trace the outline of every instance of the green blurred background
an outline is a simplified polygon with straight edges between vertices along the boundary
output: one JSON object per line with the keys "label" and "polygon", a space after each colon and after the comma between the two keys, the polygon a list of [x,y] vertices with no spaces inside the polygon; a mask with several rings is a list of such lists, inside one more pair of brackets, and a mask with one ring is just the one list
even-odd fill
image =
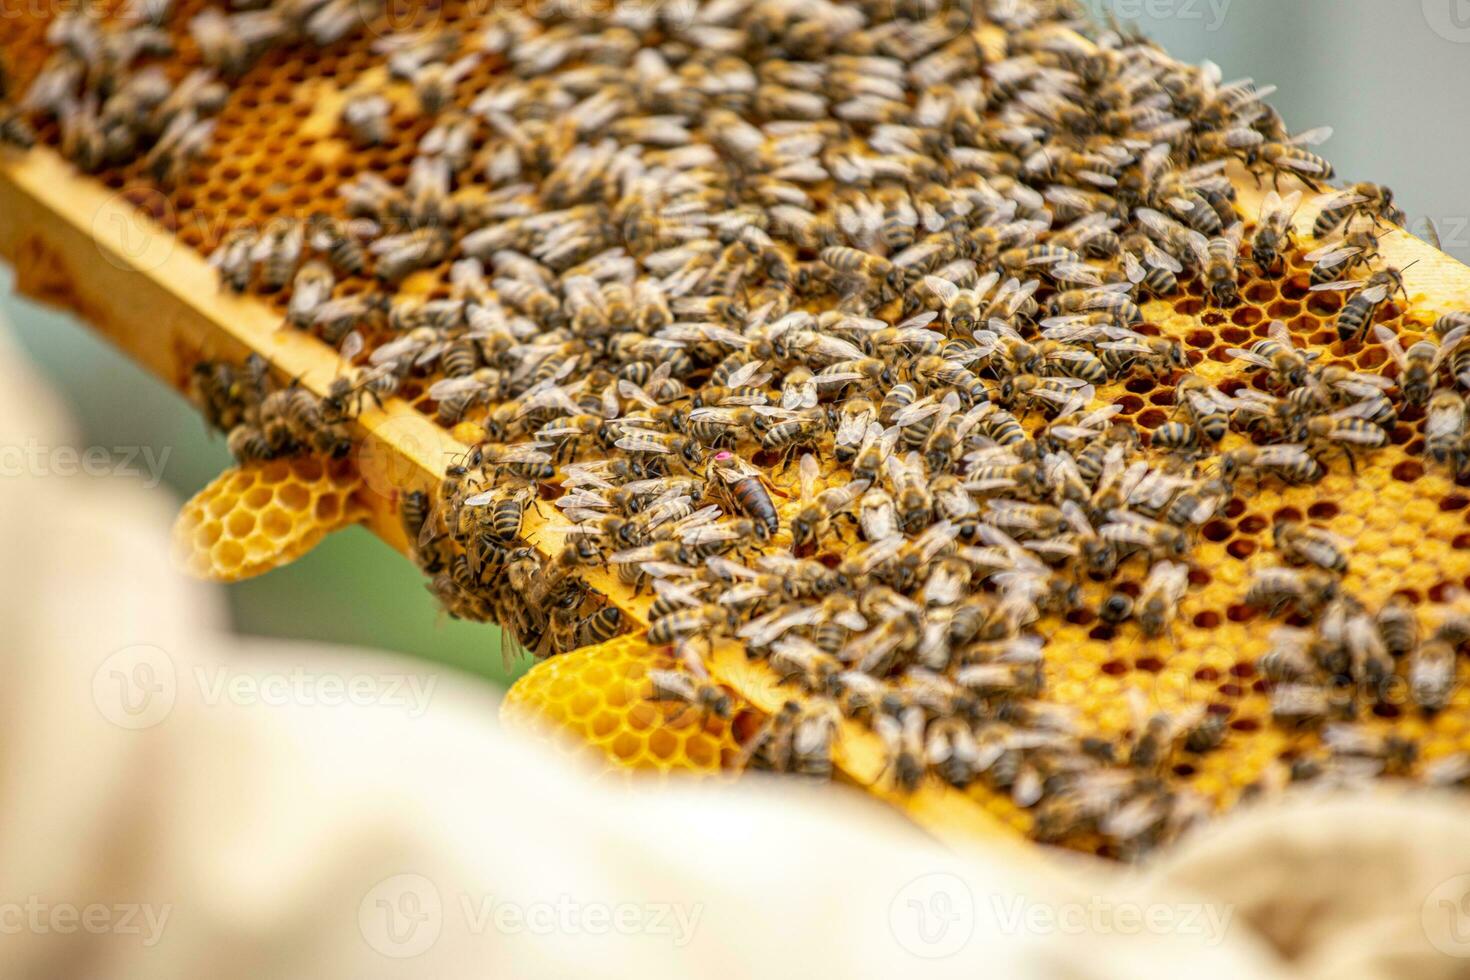
{"label": "green blurred background", "polygon": [[[253,580],[220,588],[229,603],[235,627],[240,633],[319,640],[384,648],[462,668],[504,685],[528,665],[520,662],[508,675],[502,663],[499,627],[458,622],[440,614],[417,569],[367,531],[356,527],[332,535],[298,561]],[[182,503],[232,463],[222,437],[208,431],[188,403],[71,317],[12,295],[12,271],[0,266],[0,307],[14,325],[21,344],[69,403],[80,432],[80,446],[147,446],[157,457],[166,447],[168,454],[161,489]]]}
{"label": "green blurred background", "polygon": [[[1440,229],[1447,252],[1470,261],[1470,209],[1463,172],[1470,155],[1470,127],[1465,126],[1465,95],[1470,92],[1470,1],[1452,0],[1100,0],[1093,5],[1139,24],[1180,58],[1196,62],[1208,57],[1222,65],[1228,78],[1247,76],[1282,87],[1273,100],[1297,129],[1330,123],[1337,135],[1325,149],[1345,180],[1373,179],[1390,183],[1416,223],[1431,216]],[[238,632],[376,646],[463,668],[503,686],[527,665],[502,668],[498,628],[451,621],[439,614],[417,571],[362,529],[355,528],[332,536],[300,561],[261,578],[224,589]],[[222,439],[209,433],[185,402],[66,316],[10,296],[10,272],[0,267],[0,309],[14,322],[21,343],[72,406],[84,446],[145,446],[170,449],[162,491],[182,502],[230,463]]]}

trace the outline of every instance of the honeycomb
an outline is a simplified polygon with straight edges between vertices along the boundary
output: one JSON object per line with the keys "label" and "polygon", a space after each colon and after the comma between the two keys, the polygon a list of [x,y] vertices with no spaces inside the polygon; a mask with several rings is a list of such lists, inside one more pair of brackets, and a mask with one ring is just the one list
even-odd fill
{"label": "honeycomb", "polygon": [[196,577],[216,582],[238,582],[300,558],[330,532],[360,521],[363,509],[355,497],[362,483],[354,468],[345,461],[325,462],[311,455],[231,467],[184,504],[172,531],[172,551],[177,565]]}
{"label": "honeycomb", "polygon": [[632,636],[627,636],[545,660],[523,675],[506,695],[501,710],[502,721],[510,727],[542,735],[558,747],[603,767],[604,772],[683,773],[698,776],[717,776],[728,771],[740,754],[739,731],[748,730],[757,718],[739,698],[728,722],[715,716],[652,700],[648,670],[673,668],[673,656]]}
{"label": "honeycomb", "polygon": [[[1191,587],[1168,634],[1148,640],[1131,624],[1111,628],[1084,609],[1037,624],[1048,640],[1045,665],[1047,700],[1077,713],[1080,731],[1117,743],[1137,735],[1128,692],[1141,692],[1150,711],[1200,708],[1227,719],[1230,735],[1223,749],[1202,754],[1180,750],[1172,775],[1223,810],[1278,763],[1319,749],[1318,733],[1280,729],[1270,721],[1268,685],[1257,667],[1273,623],[1241,601],[1253,571],[1279,563],[1270,536],[1278,521],[1307,520],[1356,542],[1344,586],[1372,606],[1397,594],[1426,609],[1470,585],[1470,565],[1456,553],[1470,547],[1470,490],[1424,457],[1423,412],[1403,410],[1387,447],[1360,458],[1356,475],[1335,462],[1323,482],[1302,488],[1245,479],[1221,516],[1204,525],[1191,558]],[[210,252],[238,222],[260,225],[279,214],[346,213],[338,189],[362,171],[401,185],[428,121],[411,111],[404,86],[388,82],[360,36],[318,49],[301,46],[270,51],[234,82],[212,145],[175,189],[159,189],[134,165],[101,172],[96,178],[146,211],[199,252]],[[651,704],[643,688],[647,670],[673,665],[672,652],[631,637],[545,661],[508,693],[504,716],[512,726],[551,723],[579,740],[587,754],[631,768],[714,773],[738,756],[738,729],[775,710],[796,690],[741,654],[719,656],[717,676],[750,702],[746,719],[732,730],[713,721],[672,720],[673,708]],[[1315,245],[1304,235],[1280,279],[1257,279],[1242,258],[1239,278],[1242,306],[1215,310],[1195,282],[1171,300],[1147,303],[1141,333],[1180,339],[1195,373],[1227,390],[1267,386],[1226,352],[1266,336],[1271,320],[1284,321],[1295,339],[1331,362],[1394,376],[1398,372],[1378,343],[1338,342],[1332,323],[1342,298],[1308,291],[1309,268],[1300,256]],[[243,471],[228,473],[200,494],[181,517],[175,545],[195,572],[226,578],[255,574],[300,553],[330,528],[293,522],[279,537],[250,536],[255,515],[275,497]],[[979,786],[956,792],[930,776],[913,795],[894,791],[872,734],[848,724],[835,752],[844,776],[935,825],[1031,830],[1031,816],[1007,797]],[[1451,705],[1431,718],[1388,698],[1360,720],[1366,727],[1419,739],[1426,762],[1470,748],[1470,700],[1461,659]],[[1122,406],[1119,418],[1149,435],[1174,416],[1175,390],[1167,380],[1139,376],[1098,388],[1098,401]],[[377,147],[354,149],[336,124],[339,108],[351,92],[380,90],[390,97],[392,139]],[[23,85],[43,60],[42,22],[33,15],[0,20],[0,41]],[[384,17],[401,31],[419,16],[444,27],[473,27],[474,6],[447,1],[441,6],[400,5]],[[1397,331],[1405,348],[1426,334],[1434,310],[1388,302],[1377,318]],[[1131,564],[1117,581],[1082,583],[1091,607],[1112,590],[1138,593],[1144,569]],[[403,289],[435,297],[447,295],[446,263],[410,276]],[[502,69],[497,59],[487,56],[456,90],[461,108]],[[634,598],[609,575],[593,583],[646,623],[647,596]],[[179,54],[168,70],[181,73],[199,62],[191,39],[178,28]],[[399,395],[432,416],[426,381],[410,379]],[[365,278],[339,281],[336,296],[358,295],[372,286]],[[468,446],[482,437],[466,422],[454,435]],[[259,299],[281,313],[290,290]],[[1250,232],[1255,214],[1246,188],[1240,206]],[[340,492],[337,524],[346,522],[351,493]],[[176,25],[205,5],[184,0]],[[1245,437],[1231,433],[1221,449],[1247,445]],[[485,187],[483,177],[471,175],[469,188]]]}

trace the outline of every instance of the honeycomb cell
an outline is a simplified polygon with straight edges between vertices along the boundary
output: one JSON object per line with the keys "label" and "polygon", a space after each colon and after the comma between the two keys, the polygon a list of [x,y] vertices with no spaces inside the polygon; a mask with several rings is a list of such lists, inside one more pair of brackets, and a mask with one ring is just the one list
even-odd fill
{"label": "honeycomb cell", "polygon": [[[721,774],[740,752],[730,722],[649,700],[652,689],[645,677],[648,669],[670,669],[676,664],[667,649],[650,647],[637,636],[627,636],[547,660],[534,666],[508,691],[500,713],[507,726],[545,737],[585,742],[595,748],[595,756],[611,769],[712,776]],[[738,697],[734,714],[750,710]]]}
{"label": "honeycomb cell", "polygon": [[[366,511],[356,497],[359,479],[345,462],[325,466],[318,461],[294,460],[242,466],[226,471],[183,506],[172,531],[173,552],[177,565],[199,578],[229,582],[251,577],[300,557],[331,531],[361,519]],[[303,503],[291,513],[271,503],[273,498],[299,497]],[[265,485],[267,470],[275,485],[274,493]]]}

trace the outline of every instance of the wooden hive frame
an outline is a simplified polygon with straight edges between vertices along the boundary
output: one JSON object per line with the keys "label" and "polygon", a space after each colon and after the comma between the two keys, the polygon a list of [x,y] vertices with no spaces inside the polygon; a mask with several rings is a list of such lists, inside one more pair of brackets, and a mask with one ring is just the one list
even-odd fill
{"label": "wooden hive frame", "polygon": [[[14,264],[20,293],[73,310],[119,348],[177,390],[186,391],[193,366],[206,359],[240,360],[252,351],[267,359],[280,379],[293,378],[319,396],[340,370],[335,352],[308,334],[279,328],[281,317],[259,298],[235,296],[219,289],[213,269],[179,236],[162,228],[98,180],[80,175],[51,149],[39,148],[25,156],[0,152],[0,254]],[[403,492],[437,489],[446,466],[467,447],[401,399],[389,399],[381,409],[369,405],[353,424],[358,466],[370,491],[361,495],[366,525],[397,551],[411,555],[398,513]],[[963,843],[979,836],[1018,842],[1019,814],[1005,799],[991,807],[930,777],[911,795],[888,788],[876,736],[850,724],[833,755],[842,777],[895,804],[918,823],[943,838]],[[1381,259],[1401,268],[1415,262],[1404,278],[1421,319],[1454,309],[1470,309],[1470,270],[1401,231],[1384,236]],[[763,665],[748,663],[739,645],[729,643],[716,650],[710,666],[717,678],[762,712],[774,712],[790,694]],[[636,629],[647,625],[650,597],[632,595],[607,569],[584,569],[589,584],[629,615]],[[316,86],[304,127],[332,126],[342,95],[329,86]],[[545,557],[559,552],[562,541],[531,511],[523,535]],[[1264,192],[1239,169],[1233,172],[1244,214],[1256,215]],[[1000,43],[999,30],[986,28],[974,33],[982,47]],[[1309,204],[1295,217],[1298,230],[1308,230],[1316,212]],[[629,639],[612,641],[625,651]]]}
{"label": "wooden hive frame", "polygon": [[[320,396],[338,372],[337,354],[313,336],[280,328],[280,317],[258,299],[220,291],[215,273],[202,257],[99,182],[79,175],[52,150],[40,147],[28,154],[0,159],[0,254],[14,265],[18,292],[35,300],[71,310],[128,355],[177,390],[186,392],[192,367],[204,358],[239,360],[253,352],[263,356],[281,378],[294,378]],[[368,406],[354,423],[363,478],[378,491],[364,495],[366,525],[394,549],[410,555],[398,511],[402,492],[436,489],[447,465],[467,447],[402,400],[390,399],[380,408]],[[902,794],[884,785],[882,755],[874,735],[849,724],[834,755],[844,778],[895,804],[919,824],[944,839],[962,843],[981,838],[1019,843],[1005,807],[982,808],[970,797],[930,779],[914,794]],[[1415,310],[1427,316],[1470,307],[1470,269],[1397,228],[1382,240],[1382,260],[1402,268]],[[728,643],[717,650],[711,666],[718,679],[760,711],[773,713],[788,696],[767,668],[748,663],[738,645]],[[589,569],[588,581],[632,618],[637,628],[647,627],[649,598],[634,596],[604,569]],[[545,557],[557,552],[562,542],[533,511],[527,514],[526,537]],[[1243,172],[1234,172],[1243,212],[1252,214],[1263,192]],[[1297,215],[1296,227],[1305,235],[1316,215],[1310,205]]]}

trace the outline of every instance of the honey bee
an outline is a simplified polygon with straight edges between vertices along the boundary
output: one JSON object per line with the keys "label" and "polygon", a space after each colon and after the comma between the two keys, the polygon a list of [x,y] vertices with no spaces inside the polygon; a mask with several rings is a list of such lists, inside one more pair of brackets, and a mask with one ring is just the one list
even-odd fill
{"label": "honey bee", "polygon": [[258,288],[264,291],[273,292],[283,287],[292,279],[300,259],[304,242],[304,233],[301,224],[292,218],[276,217],[269,222],[251,251],[250,259],[259,269]]}
{"label": "honey bee", "polygon": [[413,272],[436,264],[444,258],[450,245],[449,236],[440,228],[426,227],[377,239],[367,249],[376,259],[374,270],[379,279],[391,284],[396,284]]}
{"label": "honey bee", "polygon": [[1185,375],[1176,384],[1176,411],[1182,409],[1203,438],[1213,443],[1219,443],[1229,431],[1229,414],[1236,406],[1236,402],[1196,375]]}
{"label": "honey bee", "polygon": [[1162,558],[1182,558],[1189,549],[1189,538],[1183,530],[1167,523],[1152,520],[1128,511],[1114,510],[1107,515],[1111,520],[1098,529],[1099,536],[1122,558],[1141,551],[1156,560]]}
{"label": "honey bee", "polygon": [[1188,589],[1188,568],[1186,564],[1161,561],[1152,567],[1134,607],[1134,618],[1145,636],[1154,637],[1161,635],[1167,629],[1169,622],[1177,613],[1178,604]]}
{"label": "honey bee", "polygon": [[1373,401],[1364,401],[1330,414],[1310,416],[1291,436],[1306,441],[1310,450],[1334,446],[1340,449],[1356,473],[1354,448],[1377,448],[1388,444],[1388,432],[1364,415],[1377,411]]}
{"label": "honey bee", "polygon": [[725,487],[732,501],[740,512],[746,514],[754,523],[763,540],[767,540],[776,534],[780,526],[779,515],[758,471],[749,468],[734,454],[721,452],[716,455],[712,464],[715,474]]}
{"label": "honey bee", "polygon": [[799,550],[819,541],[833,519],[844,512],[866,489],[868,485],[860,481],[853,481],[843,486],[830,488],[819,494],[813,493],[818,474],[818,465],[814,455],[804,454],[799,464],[801,487],[799,510],[790,523],[793,549]]}
{"label": "honey bee", "polygon": [[1388,654],[1396,659],[1406,656],[1416,648],[1419,642],[1419,626],[1413,605],[1400,595],[1394,594],[1376,614],[1375,625],[1383,645]]}
{"label": "honey bee", "polygon": [[344,223],[326,213],[318,212],[308,217],[306,228],[306,239],[311,248],[326,257],[334,269],[346,276],[363,274],[367,266],[367,254],[355,232],[367,230],[359,224]]}
{"label": "honey bee", "polygon": [[1109,283],[1086,289],[1061,291],[1047,301],[1047,314],[1053,317],[1095,311],[1104,311],[1112,314],[1119,325],[1129,327],[1141,324],[1145,321],[1142,312],[1129,295],[1134,286],[1131,282]]}
{"label": "honey bee", "polygon": [[1470,325],[1462,325],[1451,330],[1436,341],[1427,338],[1413,344],[1406,353],[1399,343],[1395,332],[1381,324],[1375,324],[1373,333],[1400,369],[1398,384],[1408,404],[1418,406],[1426,405],[1437,388],[1439,370],[1445,360],[1455,354],[1470,332]]}
{"label": "honey bee", "polygon": [[1400,269],[1388,268],[1375,273],[1369,279],[1328,283],[1312,287],[1313,291],[1343,291],[1356,290],[1339,313],[1336,325],[1339,339],[1344,342],[1363,339],[1381,307],[1394,292],[1402,293],[1407,300],[1408,295]]}
{"label": "honey bee", "polygon": [[1149,714],[1143,694],[1136,689],[1129,691],[1130,712],[1133,717],[1133,735],[1127,758],[1128,765],[1136,768],[1154,771],[1160,770],[1169,764],[1176,745],[1200,719],[1197,712],[1177,717],[1162,711]]}
{"label": "honey bee", "polygon": [[1456,675],[1456,654],[1454,645],[1439,636],[1435,636],[1419,644],[1408,656],[1408,678],[1411,698],[1424,714],[1433,716],[1446,707],[1453,692]]}
{"label": "honey bee", "polygon": [[1292,220],[1301,203],[1302,193],[1296,190],[1283,198],[1274,188],[1267,193],[1261,209],[1256,231],[1251,243],[1251,258],[1263,275],[1273,275],[1281,268],[1283,253],[1293,245]]}
{"label": "honey bee", "polygon": [[652,700],[677,702],[685,705],[687,710],[697,710],[705,716],[727,721],[733,716],[734,702],[728,693],[706,678],[696,678],[690,674],[672,670],[657,669],[648,671]]}
{"label": "honey bee", "polygon": [[891,772],[894,785],[903,792],[911,793],[916,790],[925,773],[925,717],[923,709],[917,706],[911,706],[903,709],[898,717],[888,714],[881,715],[874,720],[874,730],[883,743],[885,760],[884,773]]}
{"label": "honey bee", "polygon": [[1307,254],[1305,260],[1314,263],[1310,278],[1310,285],[1314,287],[1347,278],[1360,266],[1369,262],[1379,254],[1379,238],[1376,230],[1370,227],[1356,230],[1349,230],[1343,237]]}
{"label": "honey bee", "polygon": [[[1451,373],[1461,386],[1470,389],[1470,349],[1461,344],[1450,357]],[[1470,326],[1470,314],[1462,312],[1451,312],[1438,318],[1431,329],[1443,345],[1443,339],[1461,326]]]}
{"label": "honey bee", "polygon": [[1199,429],[1190,424],[1175,422],[1168,422],[1155,429],[1151,435],[1149,446],[1187,458],[1197,457],[1201,452]]}
{"label": "honey bee", "polygon": [[749,769],[784,772],[790,765],[795,727],[802,714],[801,704],[792,700],[786,700],[778,711],[771,716],[744,745],[737,765],[738,769]]}
{"label": "honey bee", "polygon": [[1310,727],[1325,721],[1332,709],[1326,689],[1313,683],[1297,681],[1276,684],[1271,691],[1270,706],[1272,721],[1287,727]]}
{"label": "honey bee", "polygon": [[248,227],[239,227],[227,233],[219,246],[209,257],[209,264],[218,270],[223,283],[235,292],[243,292],[251,282],[254,272],[253,252],[259,240],[258,232]]}
{"label": "honey bee", "polygon": [[1207,292],[1218,307],[1233,307],[1239,304],[1236,266],[1241,237],[1242,227],[1237,225],[1220,237],[1212,238],[1206,246],[1206,253],[1201,257],[1202,273]]}
{"label": "honey bee", "polygon": [[1249,349],[1229,348],[1226,353],[1253,366],[1267,370],[1279,384],[1292,388],[1298,388],[1305,384],[1313,361],[1319,356],[1316,352],[1299,350],[1295,345],[1285,324],[1277,319],[1269,325],[1267,338],[1255,342]]}
{"label": "honey bee", "polygon": [[335,285],[335,278],[327,264],[317,260],[311,260],[301,266],[294,277],[286,317],[288,322],[299,329],[308,329],[312,324],[318,311],[330,298]]}
{"label": "honey bee", "polygon": [[1348,546],[1342,539],[1323,529],[1288,520],[1277,523],[1273,530],[1273,540],[1277,549],[1288,561],[1298,564],[1311,564],[1330,572],[1341,574],[1346,571],[1348,564],[1346,553]]}
{"label": "honey bee", "polygon": [[878,255],[845,246],[833,246],[820,250],[819,259],[836,273],[860,277],[870,283],[876,283],[887,293],[895,295],[901,293],[905,285],[907,273],[903,268]]}
{"label": "honey bee", "polygon": [[390,133],[389,122],[391,103],[382,95],[375,93],[365,93],[350,97],[342,107],[341,118],[355,146],[364,148],[381,145],[388,142]]}
{"label": "honey bee", "polygon": [[1447,388],[1440,388],[1435,391],[1429,402],[1424,429],[1426,450],[1432,459],[1441,464],[1452,464],[1458,472],[1464,467],[1467,408],[1464,396],[1458,391]]}
{"label": "honey bee", "polygon": [[1395,206],[1393,191],[1385,186],[1369,183],[1358,183],[1332,195],[1322,202],[1322,208],[1313,226],[1313,236],[1319,240],[1326,238],[1358,215],[1371,218],[1375,225],[1384,220],[1394,224],[1403,224],[1403,213]]}
{"label": "honey bee", "polygon": [[1262,171],[1271,171],[1274,187],[1279,188],[1280,177],[1291,174],[1315,190],[1319,181],[1329,180],[1336,174],[1331,162],[1303,147],[1307,145],[1316,145],[1326,141],[1332,134],[1330,127],[1321,127],[1281,140],[1264,141],[1252,146],[1246,147],[1242,155],[1245,165],[1259,180]]}
{"label": "honey bee", "polygon": [[216,8],[206,8],[195,15],[189,22],[189,31],[197,45],[202,63],[218,70],[225,78],[235,78],[244,73],[267,44],[286,34],[289,28],[281,14],[273,10],[256,10],[227,14]]}
{"label": "honey bee", "polygon": [[1318,569],[1289,569],[1285,567],[1272,567],[1272,569],[1257,569],[1245,596],[1245,604],[1266,610],[1267,616],[1281,616],[1289,607],[1299,616],[1312,616],[1338,594],[1338,576]]}

